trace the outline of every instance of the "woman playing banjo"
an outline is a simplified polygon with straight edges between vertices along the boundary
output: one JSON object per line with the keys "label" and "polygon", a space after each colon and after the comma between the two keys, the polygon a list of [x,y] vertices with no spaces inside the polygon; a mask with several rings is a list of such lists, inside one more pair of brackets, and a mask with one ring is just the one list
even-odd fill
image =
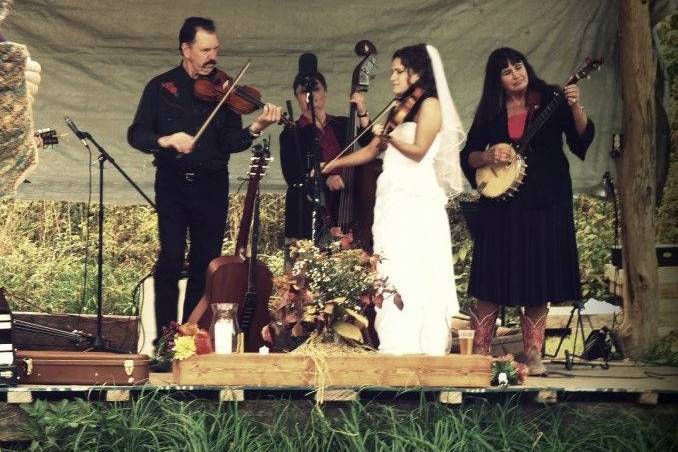
{"label": "woman playing banjo", "polygon": [[476,170],[487,166],[510,163],[514,158],[514,149],[507,143],[519,141],[532,117],[536,117],[555,95],[565,96],[566,102],[562,102],[531,140],[526,174],[518,191],[511,197],[499,200],[482,197],[479,204],[479,229],[475,238],[468,293],[479,301],[472,312],[472,328],[476,330],[474,341],[474,353],[488,353],[499,305],[524,307],[521,319],[527,363],[531,374],[542,374],[546,371],[540,357],[549,302],[575,301],[581,299],[579,266],[573,217],[572,190],[568,161],[563,150],[563,134],[572,153],[583,160],[594,135],[594,126],[581,105],[579,88],[573,84],[561,89],[547,84],[537,76],[523,54],[509,48],[498,48],[490,54],[486,67],[483,91],[466,144],[460,155],[462,168],[471,185],[476,188]]}

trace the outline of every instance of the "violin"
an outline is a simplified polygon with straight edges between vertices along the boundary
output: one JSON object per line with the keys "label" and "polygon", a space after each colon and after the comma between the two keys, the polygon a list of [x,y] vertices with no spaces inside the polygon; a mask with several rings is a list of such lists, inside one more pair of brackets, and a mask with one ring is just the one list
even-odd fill
{"label": "violin", "polygon": [[390,112],[382,133],[382,137],[385,138],[381,143],[380,149],[383,150],[386,148],[387,141],[387,135],[393,131],[398,125],[402,124],[417,103],[425,93],[425,90],[419,86],[414,86],[400,98],[398,100],[397,104]]}
{"label": "violin", "polygon": [[[216,68],[210,76],[197,78],[194,83],[194,95],[199,99],[206,102],[220,102],[227,93],[227,89],[224,89],[224,84],[228,82],[227,88],[233,82],[233,78],[226,73]],[[236,85],[226,100],[226,106],[232,111],[240,115],[250,114],[256,110],[264,107],[265,103],[261,101],[261,92],[254,87],[246,85]],[[292,121],[284,114],[279,123],[288,126],[294,126],[294,122]]]}

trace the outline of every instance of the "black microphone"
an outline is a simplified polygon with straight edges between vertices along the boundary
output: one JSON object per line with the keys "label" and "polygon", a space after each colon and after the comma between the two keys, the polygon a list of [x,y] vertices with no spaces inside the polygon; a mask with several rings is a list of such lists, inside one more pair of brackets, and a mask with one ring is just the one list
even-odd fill
{"label": "black microphone", "polygon": [[86,140],[87,134],[79,130],[77,126],[75,124],[69,117],[65,116],[64,119],[66,124],[72,131],[85,147],[87,144]]}
{"label": "black microphone", "polygon": [[304,91],[307,92],[312,91],[315,87],[316,82],[315,77],[318,72],[318,64],[316,55],[312,53],[304,53],[299,57],[298,74],[304,78],[303,85]]}
{"label": "black microphone", "polygon": [[317,58],[315,54],[311,53],[305,53],[300,56],[299,61],[299,74],[304,76],[308,76],[313,75],[317,73]]}

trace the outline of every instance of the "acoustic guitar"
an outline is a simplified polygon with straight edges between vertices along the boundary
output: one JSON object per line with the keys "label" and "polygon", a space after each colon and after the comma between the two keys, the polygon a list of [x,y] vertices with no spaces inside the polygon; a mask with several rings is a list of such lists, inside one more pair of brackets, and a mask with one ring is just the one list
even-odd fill
{"label": "acoustic guitar", "polygon": [[[261,329],[271,321],[267,303],[273,290],[272,273],[265,264],[257,259],[257,232],[258,224],[257,211],[259,184],[260,180],[264,175],[270,160],[269,142],[264,139],[264,146],[257,145],[253,149],[242,216],[240,222],[234,255],[217,257],[210,262],[207,270],[205,292],[188,318],[187,322],[197,323],[203,329],[209,329],[213,316],[210,304],[215,303],[238,303],[238,318],[245,335],[245,352],[257,352],[264,343],[261,334]],[[255,223],[250,258],[246,254],[253,218]]]}
{"label": "acoustic guitar", "polygon": [[[529,142],[554,112],[564,99],[563,91],[557,90],[550,102],[532,122],[531,120],[526,131],[518,143],[506,143],[514,149],[514,156],[512,160],[506,163],[499,163],[485,166],[477,169],[475,177],[478,192],[484,197],[498,199],[508,199],[518,192],[527,173],[527,156],[529,149]],[[581,79],[589,77],[592,71],[598,70],[603,63],[602,58],[596,59],[587,58],[583,67],[570,77],[563,86],[575,84]]]}

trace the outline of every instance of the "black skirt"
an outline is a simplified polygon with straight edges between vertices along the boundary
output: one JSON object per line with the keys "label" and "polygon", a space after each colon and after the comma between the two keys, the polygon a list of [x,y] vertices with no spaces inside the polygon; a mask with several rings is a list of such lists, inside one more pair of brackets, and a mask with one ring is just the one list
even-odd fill
{"label": "black skirt", "polygon": [[480,224],[475,238],[468,294],[478,299],[508,306],[533,306],[548,303],[569,302],[581,299],[580,274],[573,216],[572,200],[569,198],[547,206],[527,207],[521,202],[483,200],[478,207]]}

